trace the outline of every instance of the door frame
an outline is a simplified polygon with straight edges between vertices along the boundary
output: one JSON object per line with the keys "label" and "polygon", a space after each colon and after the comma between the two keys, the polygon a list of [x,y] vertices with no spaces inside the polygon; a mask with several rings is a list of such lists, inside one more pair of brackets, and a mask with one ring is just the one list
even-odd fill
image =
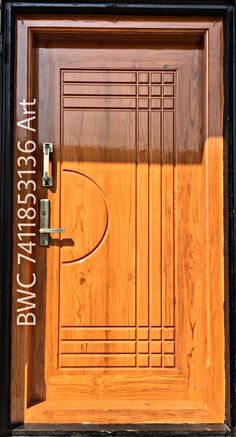
{"label": "door frame", "polygon": [[[235,92],[236,77],[235,70],[235,14],[236,4],[235,0],[197,0],[187,0],[183,2],[176,0],[162,1],[152,0],[111,1],[52,1],[4,0],[2,7],[2,23],[3,49],[0,59],[1,64],[0,73],[1,84],[0,89],[0,127],[1,131],[0,158],[1,168],[0,193],[0,281],[0,358],[0,435],[42,436],[57,435],[66,436],[71,435],[98,436],[112,431],[112,435],[136,435],[177,436],[207,436],[236,435],[236,376],[235,372],[236,354],[236,249],[236,224],[234,214],[234,210],[236,206],[236,115]],[[14,23],[15,15],[22,13],[52,13],[65,15],[70,13],[134,15],[199,16],[222,16],[224,20],[224,224],[225,246],[225,288],[226,292],[225,309],[225,318],[226,348],[225,352],[226,374],[226,416],[224,425],[209,425],[205,424],[195,425],[172,425],[168,424],[148,425],[72,425],[11,425],[10,418],[11,313],[12,237],[12,216],[13,204],[12,200],[13,184],[13,110],[14,88],[13,84],[14,56]]]}

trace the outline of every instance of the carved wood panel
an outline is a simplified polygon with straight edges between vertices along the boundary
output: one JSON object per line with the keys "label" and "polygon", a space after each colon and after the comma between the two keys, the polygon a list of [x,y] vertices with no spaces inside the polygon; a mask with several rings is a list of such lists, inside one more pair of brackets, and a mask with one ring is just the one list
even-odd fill
{"label": "carved wood panel", "polygon": [[73,240],[72,246],[63,246],[61,251],[60,332],[60,355],[59,362],[61,368],[100,367],[175,367],[175,337],[174,218],[174,172],[176,71],[96,71],[64,70],[61,77],[62,105],[62,221],[66,231],[64,238]]}

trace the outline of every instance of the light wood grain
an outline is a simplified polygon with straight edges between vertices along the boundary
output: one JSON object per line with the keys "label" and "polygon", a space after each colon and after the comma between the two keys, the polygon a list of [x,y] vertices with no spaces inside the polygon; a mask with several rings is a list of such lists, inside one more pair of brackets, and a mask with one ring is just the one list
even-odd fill
{"label": "light wood grain", "polygon": [[[46,16],[35,19],[29,16],[17,21],[17,55],[21,57],[16,76],[16,101],[37,92],[38,102],[38,198],[47,197],[51,200],[51,227],[66,227],[61,237],[53,236],[49,249],[36,247],[38,283],[38,325],[34,328],[15,327],[15,284],[16,264],[13,272],[12,421],[33,422],[155,423],[159,422],[194,423],[223,423],[225,411],[224,351],[223,220],[222,65],[222,23],[220,19],[190,18],[122,18],[72,17],[69,21]],[[42,162],[42,144],[45,140],[54,143],[53,168],[56,183],[51,191],[41,188]],[[33,31],[38,33],[38,44],[32,48]],[[14,249],[16,244],[16,221],[14,227]],[[55,26],[63,28],[61,33],[55,32]],[[29,55],[27,64],[27,43]]]}

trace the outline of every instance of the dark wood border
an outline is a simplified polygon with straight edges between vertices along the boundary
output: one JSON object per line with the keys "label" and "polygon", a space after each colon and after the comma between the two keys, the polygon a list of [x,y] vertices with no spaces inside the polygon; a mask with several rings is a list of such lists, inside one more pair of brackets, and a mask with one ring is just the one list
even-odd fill
{"label": "dark wood border", "polygon": [[[89,1],[44,0],[40,1],[26,0],[3,0],[2,10],[3,52],[0,56],[0,98],[2,103],[0,107],[0,127],[1,131],[0,142],[0,243],[0,377],[0,435],[37,436],[100,436],[108,434],[112,436],[192,436],[211,436],[236,435],[236,295],[235,291],[236,279],[236,225],[235,221],[236,191],[236,155],[235,151],[236,127],[236,118],[235,91],[236,87],[235,60],[235,18],[236,0],[165,0],[159,0]],[[203,424],[199,425],[169,425],[165,424],[155,425],[73,425],[26,425],[12,426],[10,422],[10,401],[11,295],[12,243],[13,137],[13,103],[14,87],[13,80],[14,58],[14,16],[21,13],[54,13],[59,14],[76,13],[117,14],[156,15],[206,15],[219,15],[224,17],[224,91],[225,97],[224,116],[224,184],[225,222],[225,253],[226,257],[225,276],[225,286],[228,291],[228,298],[225,303],[226,345],[227,400],[226,407],[226,417],[224,425]]]}

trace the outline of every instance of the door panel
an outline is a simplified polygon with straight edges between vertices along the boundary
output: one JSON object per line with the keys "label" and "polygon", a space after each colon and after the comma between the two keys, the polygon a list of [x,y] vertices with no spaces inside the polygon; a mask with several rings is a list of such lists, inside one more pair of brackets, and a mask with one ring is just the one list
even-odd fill
{"label": "door panel", "polygon": [[[173,172],[174,122],[174,97],[165,97],[166,92],[174,96],[175,73],[122,72],[106,73],[103,79],[102,72],[88,72],[75,73],[79,82],[86,80],[85,87],[91,86],[89,80],[97,82],[107,81],[108,85],[97,86],[99,97],[84,97],[85,91],[81,85],[77,92],[83,94],[83,98],[62,98],[63,103],[62,136],[62,201],[62,222],[66,229],[65,238],[76,232],[75,251],[84,238],[91,240],[93,229],[96,233],[101,219],[100,241],[81,257],[72,255],[60,263],[60,322],[61,336],[67,339],[67,352],[62,352],[59,359],[62,368],[85,367],[174,367],[174,360],[173,243]],[[166,249],[171,262],[163,266],[166,278],[162,290],[148,287],[148,276],[141,266],[136,270],[142,250],[146,252],[146,263],[149,257],[149,240],[155,248],[162,236],[159,214],[163,215],[164,233],[170,234],[169,241],[164,243],[163,253]],[[160,167],[161,154],[168,156],[164,159],[170,168],[164,176],[163,213],[160,209],[160,179],[149,173],[148,165]],[[112,339],[118,327],[120,333],[117,338],[120,342],[113,346],[113,354],[109,349],[109,338],[103,356],[94,352],[94,340],[105,340],[108,328]],[[120,82],[128,87],[129,80],[136,84],[137,93],[133,98],[123,97],[124,91],[114,97],[108,97],[109,88],[117,86]],[[83,187],[92,182],[96,188],[102,207],[100,220],[100,204],[95,205],[94,192],[84,197],[78,179],[83,177]],[[84,337],[84,328],[90,338],[84,344],[84,350],[81,355],[73,353],[75,341]],[[68,209],[81,221],[71,228],[66,218]],[[139,228],[142,222],[147,225],[143,230],[147,236],[143,242]],[[122,346],[122,341],[133,332],[135,339]],[[154,222],[149,230],[149,200]],[[90,229],[84,223],[87,214],[91,214]],[[146,172],[146,181],[140,182],[140,171]],[[74,206],[72,198],[80,198],[81,205]],[[158,264],[152,268],[162,277]],[[158,228],[155,240],[151,231]],[[153,191],[149,192],[149,176]],[[150,263],[158,261],[156,257],[150,259]],[[152,140],[149,148],[149,134]],[[140,196],[144,204],[140,206]],[[142,287],[137,286],[140,280]],[[159,157],[154,155],[155,149]]]}
{"label": "door panel", "polygon": [[[64,227],[65,233],[51,235],[49,247],[35,246],[38,297],[40,301],[36,308],[37,326],[24,328],[15,325],[17,300],[13,298],[13,377],[16,370],[21,377],[12,383],[12,417],[13,421],[42,422],[145,423],[150,422],[224,422],[223,229],[222,72],[222,24],[220,20],[138,20],[125,18],[115,23],[97,18],[93,20],[73,19],[60,35],[54,32],[51,21],[18,20],[18,52],[25,43],[27,30],[35,27],[31,40],[28,89],[31,96],[37,95],[37,132],[33,136],[37,141],[37,199],[48,198],[51,205],[50,227]],[[42,187],[42,145],[45,141],[54,143],[52,169],[55,182],[51,188]],[[22,98],[22,80],[23,68],[19,64],[17,72],[17,99]],[[16,265],[12,278],[20,270],[22,276],[29,274]],[[23,358],[16,359],[19,346],[23,351]],[[45,27],[43,33],[37,34],[43,22]],[[15,139],[21,138],[22,133],[18,128]],[[130,34],[129,42],[125,37],[127,30]]]}

